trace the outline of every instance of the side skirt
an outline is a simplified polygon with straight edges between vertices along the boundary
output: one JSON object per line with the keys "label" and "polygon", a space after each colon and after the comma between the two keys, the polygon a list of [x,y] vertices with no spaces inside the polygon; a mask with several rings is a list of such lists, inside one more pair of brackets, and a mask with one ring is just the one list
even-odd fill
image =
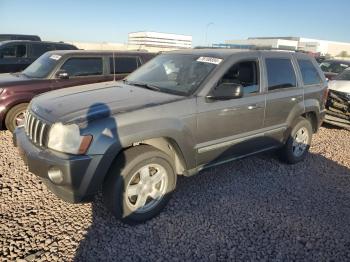
{"label": "side skirt", "polygon": [[274,146],[270,147],[260,150],[247,154],[240,156],[234,157],[220,161],[215,162],[208,164],[202,165],[192,169],[188,170],[185,173],[184,171],[184,176],[191,176],[195,175],[202,170],[209,168],[227,163],[233,161],[244,158],[261,153],[267,151],[271,151],[269,150],[280,148],[280,146]]}

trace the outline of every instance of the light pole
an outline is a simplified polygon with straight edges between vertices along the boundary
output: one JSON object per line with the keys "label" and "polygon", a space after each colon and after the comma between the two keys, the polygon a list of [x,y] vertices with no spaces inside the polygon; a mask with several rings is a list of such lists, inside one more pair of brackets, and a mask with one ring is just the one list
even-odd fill
{"label": "light pole", "polygon": [[207,47],[208,45],[207,37],[208,33],[208,29],[211,25],[215,25],[213,24],[215,23],[211,22],[206,25],[205,38],[205,43]]}

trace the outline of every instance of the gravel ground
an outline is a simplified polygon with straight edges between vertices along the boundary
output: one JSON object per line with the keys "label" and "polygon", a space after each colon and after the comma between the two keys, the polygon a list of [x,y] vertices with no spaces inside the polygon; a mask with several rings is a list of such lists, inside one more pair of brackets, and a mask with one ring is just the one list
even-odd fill
{"label": "gravel ground", "polygon": [[179,178],[177,190],[166,208],[159,216],[144,224],[133,226],[123,224],[111,217],[101,204],[100,196],[94,203],[76,205],[68,204],[60,200],[47,190],[40,180],[28,171],[12,146],[10,132],[0,131],[0,261],[101,261],[105,260],[122,261],[183,261],[198,260],[213,261],[236,260],[287,261],[291,260],[304,261],[350,261],[350,131],[327,127],[322,129],[314,138],[311,153],[304,162],[293,166],[281,164],[272,153],[264,154],[231,163],[204,171],[198,175],[190,178]]}

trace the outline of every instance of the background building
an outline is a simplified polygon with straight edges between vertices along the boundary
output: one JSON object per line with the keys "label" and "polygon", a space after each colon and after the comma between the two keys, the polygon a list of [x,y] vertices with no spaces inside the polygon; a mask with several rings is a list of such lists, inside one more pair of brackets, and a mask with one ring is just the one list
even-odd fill
{"label": "background building", "polygon": [[165,51],[179,49],[192,48],[192,36],[165,33],[153,32],[134,32],[128,34],[128,44],[129,48],[137,49],[141,49],[151,51]]}
{"label": "background building", "polygon": [[233,46],[242,46],[271,49],[296,50],[300,50],[313,53],[317,53],[321,55],[329,55],[335,57],[340,57],[345,58],[350,55],[350,43],[322,40],[314,39],[299,37],[255,37],[244,40],[227,40],[224,45]]}

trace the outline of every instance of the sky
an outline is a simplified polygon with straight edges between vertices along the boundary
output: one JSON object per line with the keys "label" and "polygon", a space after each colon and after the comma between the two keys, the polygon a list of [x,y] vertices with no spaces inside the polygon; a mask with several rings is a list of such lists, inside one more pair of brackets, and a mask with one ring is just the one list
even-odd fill
{"label": "sky", "polygon": [[81,42],[106,42],[127,43],[127,36],[128,32],[145,31],[151,31],[191,35],[193,36],[193,46],[206,44],[205,40],[206,31],[208,44],[222,43],[226,40],[239,39],[261,36],[297,36],[337,41],[350,42],[350,21],[349,17],[350,0],[291,0],[287,1],[279,0],[201,0],[177,0],[173,1],[161,0],[146,1],[130,0],[125,1],[113,0],[62,0],[58,1],[42,0],[0,0],[0,33],[11,33],[34,34],[39,35],[43,40]]}

